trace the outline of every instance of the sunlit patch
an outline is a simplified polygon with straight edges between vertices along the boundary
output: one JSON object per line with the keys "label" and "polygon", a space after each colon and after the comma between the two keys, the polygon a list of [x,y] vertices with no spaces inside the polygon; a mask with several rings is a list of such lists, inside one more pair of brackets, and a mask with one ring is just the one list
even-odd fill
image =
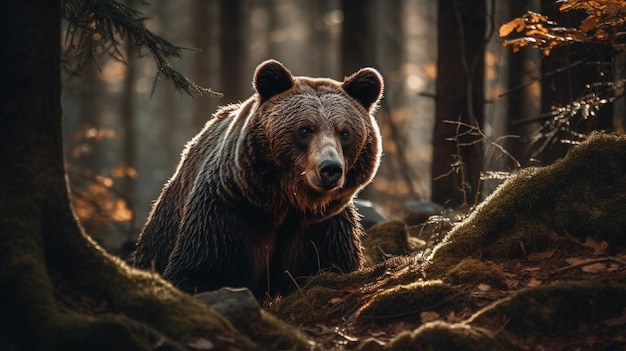
{"label": "sunlit patch", "polygon": [[423,80],[418,76],[414,74],[407,76],[406,81],[406,85],[408,89],[416,91],[420,91],[423,90],[425,84]]}

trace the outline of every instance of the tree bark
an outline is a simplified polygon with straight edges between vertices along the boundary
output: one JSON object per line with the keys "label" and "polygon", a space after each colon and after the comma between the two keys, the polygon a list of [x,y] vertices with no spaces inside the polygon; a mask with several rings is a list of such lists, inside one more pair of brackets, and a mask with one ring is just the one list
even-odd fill
{"label": "tree bark", "polygon": [[245,56],[243,48],[244,38],[241,28],[243,28],[241,0],[220,0],[220,7],[221,14],[220,19],[220,48],[221,58],[220,81],[221,91],[224,95],[222,103],[234,103],[246,99],[249,94],[249,90],[242,89],[243,75],[243,61]]}
{"label": "tree bark", "polygon": [[[60,1],[23,0],[3,2],[0,8],[0,38],[6,49],[2,59],[7,68],[0,90],[3,124],[0,130],[0,241],[0,344],[18,349],[65,350],[71,349],[88,350],[151,350],[155,349],[183,350],[182,342],[201,337],[209,340],[217,347],[253,348],[254,344],[240,334],[222,317],[205,305],[176,289],[156,275],[133,269],[100,249],[82,230],[70,206],[64,167],[61,122]],[[72,291],[76,300],[92,299],[106,305],[106,313],[91,315],[76,311],[70,313],[57,307],[58,284]]]}
{"label": "tree bark", "polygon": [[474,203],[480,188],[480,174],[483,169],[483,152],[481,143],[472,143],[475,138],[460,135],[469,129],[456,123],[449,123],[444,121],[459,122],[476,127],[482,127],[484,98],[483,84],[484,80],[484,58],[486,19],[486,6],[484,1],[440,0],[438,12],[438,45],[436,103],[436,111],[433,141],[432,182],[432,201],[454,207]]}
{"label": "tree bark", "polygon": [[368,65],[372,65],[372,61],[374,58],[373,51],[372,38],[371,19],[373,16],[373,2],[370,0],[342,0],[342,8],[344,16],[341,43],[341,75],[348,75]]}

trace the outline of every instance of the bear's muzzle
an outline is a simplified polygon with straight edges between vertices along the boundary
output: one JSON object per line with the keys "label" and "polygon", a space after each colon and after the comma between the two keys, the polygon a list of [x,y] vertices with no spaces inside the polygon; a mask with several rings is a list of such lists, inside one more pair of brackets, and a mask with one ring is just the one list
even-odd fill
{"label": "bear's muzzle", "polygon": [[318,170],[321,182],[320,186],[329,189],[341,186],[343,184],[338,184],[343,174],[343,167],[341,163],[337,160],[329,159],[331,160],[325,160],[320,163]]}

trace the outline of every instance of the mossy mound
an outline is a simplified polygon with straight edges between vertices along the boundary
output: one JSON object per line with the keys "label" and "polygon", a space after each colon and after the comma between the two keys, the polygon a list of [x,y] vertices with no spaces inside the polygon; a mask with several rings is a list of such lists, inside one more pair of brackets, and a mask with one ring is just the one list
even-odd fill
{"label": "mossy mound", "polygon": [[524,169],[516,176],[503,184],[471,213],[469,217],[451,230],[444,241],[434,249],[429,258],[431,264],[427,269],[428,277],[439,278],[466,257],[489,258],[507,258],[518,257],[526,251],[544,251],[553,245],[552,233],[565,234],[581,237],[591,236],[599,240],[606,240],[613,243],[613,248],[618,249],[626,246],[626,214],[623,210],[626,206],[626,138],[603,134],[593,134],[583,143],[574,148],[562,159],[547,167]]}
{"label": "mossy mound", "polygon": [[384,324],[394,321],[400,320],[414,324],[420,324],[421,312],[430,311],[435,308],[439,308],[443,305],[453,296],[457,293],[456,289],[447,284],[440,281],[428,281],[426,282],[415,282],[411,284],[397,286],[375,293],[371,298],[357,313],[356,320],[361,323],[367,323]]}
{"label": "mossy mound", "polygon": [[559,282],[543,286],[523,289],[482,309],[465,321],[458,323],[447,323],[440,321],[427,323],[414,330],[400,333],[390,341],[386,350],[424,350],[435,351],[458,350],[522,350],[535,349],[539,345],[546,349],[620,349],[625,345],[622,337],[624,321],[623,311],[626,306],[626,285],[592,281]]}
{"label": "mossy mound", "polygon": [[425,242],[409,235],[409,231],[406,223],[398,220],[391,220],[386,222],[378,223],[367,230],[367,234],[363,239],[366,260],[369,265],[373,265],[394,256],[405,255],[413,252],[425,246]]}
{"label": "mossy mound", "polygon": [[311,340],[301,331],[295,327],[281,320],[265,311],[262,311],[262,322],[252,326],[243,332],[258,344],[258,348],[269,350],[313,350],[316,344]]}
{"label": "mossy mound", "polygon": [[584,325],[587,330],[592,330],[602,326],[604,320],[621,315],[626,304],[626,285],[601,282],[590,280],[576,281],[559,282],[521,290],[512,295],[508,298],[500,300],[489,307],[480,311],[467,321],[471,326],[494,330],[505,329],[510,332],[520,335],[530,334],[548,336],[571,336],[580,332],[580,328]]}
{"label": "mossy mound", "polygon": [[506,278],[501,268],[492,262],[483,262],[483,261],[471,258],[466,258],[450,269],[444,279],[454,285],[467,284],[475,286],[479,284],[486,284],[495,288],[506,288],[505,278]]}
{"label": "mossy mound", "polygon": [[107,276],[110,282],[115,282],[117,289],[113,289],[110,295],[85,295],[85,280],[80,283],[73,282],[58,274],[53,274],[57,302],[63,310],[75,312],[62,317],[41,342],[50,350],[75,349],[78,341],[88,344],[102,338],[108,342],[90,346],[83,349],[115,349],[120,345],[127,345],[128,349],[142,349],[128,346],[146,341],[141,339],[133,340],[134,335],[149,325],[151,329],[145,335],[154,345],[163,340],[170,344],[180,344],[180,340],[185,340],[188,345],[202,349],[211,345],[212,349],[269,350],[312,350],[314,345],[310,339],[296,328],[263,311],[261,320],[241,329],[236,328],[220,314],[204,303],[176,289],[157,275],[137,270],[120,263],[118,267],[120,276]]}
{"label": "mossy mound", "polygon": [[433,322],[424,325],[413,331],[401,333],[392,340],[386,350],[391,351],[403,351],[407,350],[422,351],[442,351],[453,350],[476,351],[493,351],[491,338],[479,331],[465,324],[449,324],[442,322]]}
{"label": "mossy mound", "polygon": [[399,285],[413,283],[423,277],[420,266],[414,257],[405,256],[392,258],[372,267],[348,274],[324,273],[309,279],[306,284],[296,291],[268,305],[268,311],[289,322],[306,325],[320,323],[335,323],[350,317],[376,293]]}

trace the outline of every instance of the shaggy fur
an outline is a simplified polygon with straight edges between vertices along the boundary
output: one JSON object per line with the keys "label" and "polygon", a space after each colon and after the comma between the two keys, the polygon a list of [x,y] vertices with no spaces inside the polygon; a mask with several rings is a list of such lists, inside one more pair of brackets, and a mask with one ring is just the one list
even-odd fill
{"label": "shaggy fur", "polygon": [[354,195],[372,179],[378,167],[381,153],[380,134],[373,115],[383,90],[382,78],[376,70],[367,67],[340,82],[321,78],[295,77],[279,62],[271,60],[260,64],[254,75],[255,95],[242,103],[221,108],[198,135],[188,143],[176,172],[164,187],[139,237],[135,259],[135,266],[155,270],[184,291],[197,292],[227,286],[246,286],[258,296],[286,291],[292,283],[286,272],[295,278],[306,277],[325,269],[348,272],[361,268],[363,261],[360,238],[363,231],[352,203]]}

